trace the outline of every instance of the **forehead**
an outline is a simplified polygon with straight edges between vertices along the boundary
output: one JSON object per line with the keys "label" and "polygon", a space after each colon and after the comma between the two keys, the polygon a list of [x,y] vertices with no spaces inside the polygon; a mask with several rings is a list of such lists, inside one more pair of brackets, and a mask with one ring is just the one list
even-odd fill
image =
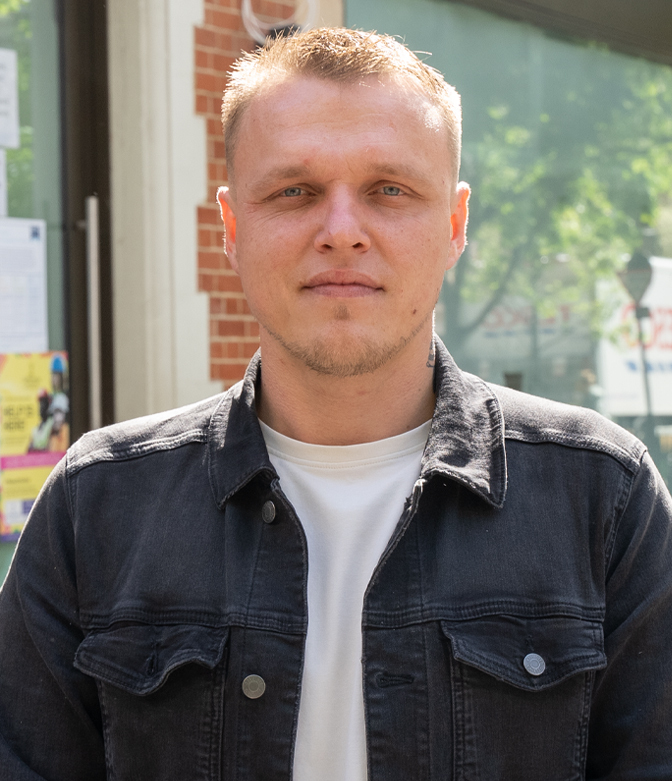
{"label": "forehead", "polygon": [[289,73],[266,81],[258,90],[250,102],[252,104],[275,95],[286,96],[291,93],[298,99],[302,96],[307,99],[313,99],[316,91],[322,91],[326,96],[337,91],[346,93],[364,90],[388,94],[403,100],[403,96],[412,96],[429,106],[433,101],[417,81],[407,74],[396,74],[391,72],[376,74],[338,78],[323,77],[313,74]]}
{"label": "forehead", "polygon": [[262,90],[250,102],[242,116],[238,130],[235,155],[236,169],[250,157],[274,151],[280,156],[296,144],[322,146],[329,138],[334,145],[333,153],[357,149],[368,143],[373,147],[406,144],[412,147],[408,151],[417,156],[448,154],[448,132],[441,119],[440,111],[427,95],[409,80],[385,76],[364,78],[357,81],[341,83],[307,76],[291,76]]}

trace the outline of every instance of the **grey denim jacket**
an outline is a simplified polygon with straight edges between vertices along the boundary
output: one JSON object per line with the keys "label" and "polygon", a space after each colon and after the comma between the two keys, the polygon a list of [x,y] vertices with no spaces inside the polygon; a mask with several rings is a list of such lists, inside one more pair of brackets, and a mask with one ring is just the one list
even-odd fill
{"label": "grey denim jacket", "polygon": [[[573,781],[581,779],[647,781],[672,779],[672,503],[641,442],[598,415],[491,385],[460,371],[437,341],[436,407],[418,481],[369,585],[363,605],[363,671],[369,781]],[[99,430],[80,439],[53,473],[34,508],[0,596],[0,780],[5,781],[131,781],[285,781],[291,778],[307,616],[307,556],[304,532],[268,458],[255,411],[254,394],[262,363],[256,356],[242,383],[220,396],[183,409]],[[262,677],[266,689],[260,693],[243,682],[251,675]]]}

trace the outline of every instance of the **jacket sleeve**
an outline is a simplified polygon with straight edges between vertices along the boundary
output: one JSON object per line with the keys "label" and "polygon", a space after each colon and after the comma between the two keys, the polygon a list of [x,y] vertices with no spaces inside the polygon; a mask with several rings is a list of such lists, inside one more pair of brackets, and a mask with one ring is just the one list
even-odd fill
{"label": "jacket sleeve", "polygon": [[52,473],[35,505],[21,537],[9,573],[0,593],[0,781],[95,781],[106,777],[96,682],[73,668],[74,654],[83,637],[78,621],[77,585],[73,525],[69,509],[64,458]]}
{"label": "jacket sleeve", "polygon": [[605,541],[609,555],[606,577],[605,647],[608,665],[596,678],[591,716],[587,778],[614,781],[660,781],[672,779],[672,500],[649,455],[645,453],[639,470],[627,487],[616,513],[611,538]]}

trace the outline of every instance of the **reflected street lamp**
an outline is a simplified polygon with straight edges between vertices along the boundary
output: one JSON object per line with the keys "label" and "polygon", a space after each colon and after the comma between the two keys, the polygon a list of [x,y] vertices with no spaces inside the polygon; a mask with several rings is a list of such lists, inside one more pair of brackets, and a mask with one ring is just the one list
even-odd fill
{"label": "reflected street lamp", "polygon": [[619,276],[635,305],[635,315],[638,326],[638,339],[641,355],[646,405],[645,439],[653,457],[657,445],[651,399],[648,365],[646,355],[646,348],[643,336],[642,320],[651,316],[649,308],[641,305],[641,301],[650,284],[653,272],[649,257],[640,252],[634,252],[625,269]]}

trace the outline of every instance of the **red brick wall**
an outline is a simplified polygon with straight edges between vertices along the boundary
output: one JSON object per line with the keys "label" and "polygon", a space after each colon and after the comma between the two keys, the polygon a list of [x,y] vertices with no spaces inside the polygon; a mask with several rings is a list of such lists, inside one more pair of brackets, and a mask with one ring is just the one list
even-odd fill
{"label": "red brick wall", "polygon": [[[258,326],[247,305],[238,277],[232,269],[223,251],[223,229],[215,196],[218,187],[227,181],[220,117],[221,98],[229,68],[242,51],[253,49],[255,45],[246,32],[240,14],[241,0],[204,0],[204,26],[195,28],[195,112],[206,117],[208,172],[207,201],[198,208],[198,263],[199,289],[209,294],[210,330],[210,379],[221,380],[226,388],[241,378],[248,362],[258,346]],[[259,18],[273,22],[287,19],[294,12],[294,0],[253,0],[253,9]]]}

